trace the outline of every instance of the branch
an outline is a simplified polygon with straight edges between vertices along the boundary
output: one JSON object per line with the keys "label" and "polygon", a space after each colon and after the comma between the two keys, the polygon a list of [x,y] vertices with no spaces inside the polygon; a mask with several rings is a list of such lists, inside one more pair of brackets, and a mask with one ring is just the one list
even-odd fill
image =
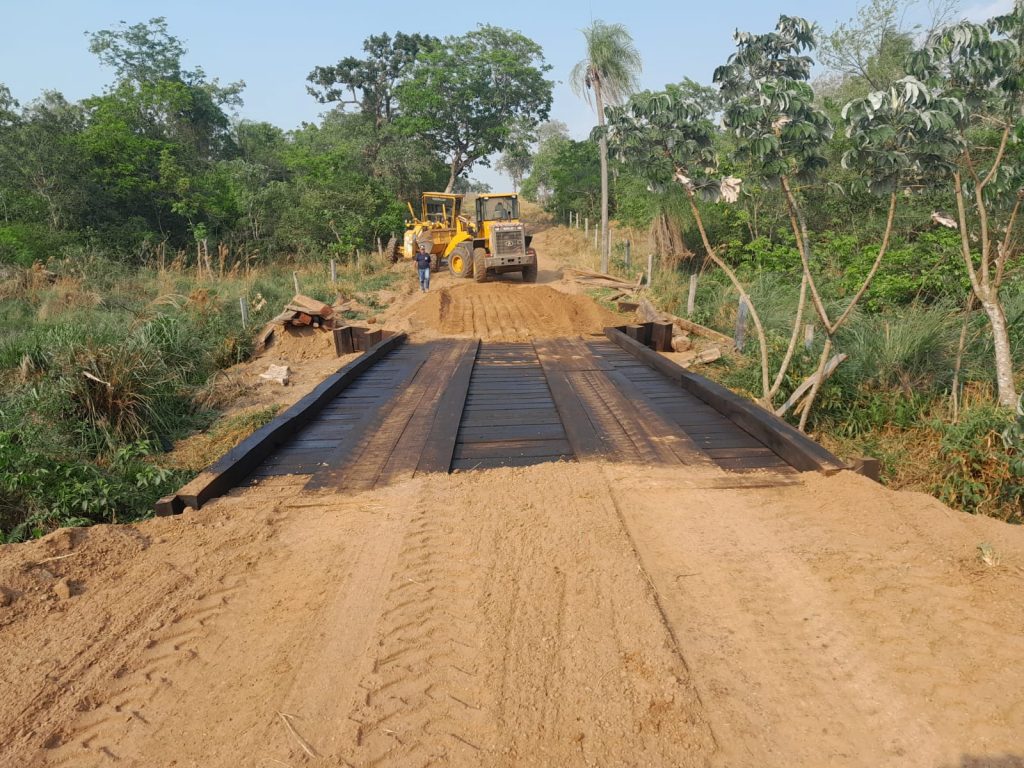
{"label": "branch", "polygon": [[888,247],[893,226],[897,199],[897,193],[893,191],[890,197],[890,203],[885,232],[876,258],[869,272],[860,288],[846,309],[833,325],[833,330],[838,329],[848,317],[865,293],[878,270]]}
{"label": "branch", "polygon": [[703,243],[709,257],[726,275],[743,300],[747,303],[756,331],[760,348],[762,384],[762,402],[770,406],[770,393],[766,336],[758,314],[752,301],[733,271],[717,254],[711,245],[704,227],[701,215],[695,203],[693,190],[687,186],[683,185]]}
{"label": "branch", "polygon": [[803,410],[800,418],[799,427],[800,431],[805,431],[806,425],[815,399],[825,378],[825,371],[829,354],[832,347],[832,339],[830,335],[825,341],[816,374],[810,391],[802,406]]}
{"label": "branch", "polygon": [[[784,404],[774,411],[776,416],[783,417],[788,410],[811,388],[818,379],[817,372],[805,379],[803,383],[794,391]],[[827,380],[839,365],[849,357],[846,353],[841,353],[832,357],[827,363],[823,373]]]}
{"label": "branch", "polygon": [[968,274],[969,280],[976,295],[981,299],[982,292],[971,255],[967,229],[967,219],[962,187],[962,179],[959,171],[954,171],[953,174],[959,223],[959,229],[961,237],[961,250]]}
{"label": "branch", "polygon": [[793,329],[787,350],[768,395],[769,404],[781,387],[786,373],[791,362],[798,342],[799,334],[802,323],[802,318],[806,303],[808,281],[805,273],[802,277],[801,289],[797,312],[794,322]]}
{"label": "branch", "polygon": [[984,188],[987,184],[991,182],[998,170],[1004,156],[1011,130],[1011,126],[1007,125],[1004,129],[996,156],[990,169],[986,176],[980,183],[980,187]]}
{"label": "branch", "polygon": [[998,250],[996,265],[996,277],[993,286],[997,292],[1000,288],[1006,263],[1008,259],[1013,232],[1024,195],[1024,190],[1018,190],[1014,206],[1007,224],[1004,239]]}
{"label": "branch", "polygon": [[831,335],[834,330],[824,305],[810,269],[809,251],[810,247],[806,223],[789,185],[787,177],[783,176],[780,180],[785,194],[794,230],[800,232],[797,240],[803,268],[811,293],[813,303],[827,333]]}

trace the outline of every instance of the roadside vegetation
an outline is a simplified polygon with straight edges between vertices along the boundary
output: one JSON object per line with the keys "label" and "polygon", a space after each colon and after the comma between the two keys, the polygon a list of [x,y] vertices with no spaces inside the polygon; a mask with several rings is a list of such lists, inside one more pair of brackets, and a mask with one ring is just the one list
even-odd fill
{"label": "roadside vegetation", "polygon": [[[143,23],[119,26],[89,34],[89,48],[113,74],[104,92],[75,103],[52,91],[21,105],[0,85],[0,543],[43,534],[57,526],[130,521],[150,514],[155,499],[180,485],[195,468],[163,459],[173,441],[212,425],[208,450],[257,427],[273,415],[269,408],[214,422],[236,394],[223,370],[251,356],[255,331],[277,313],[293,292],[292,271],[299,271],[303,292],[326,302],[340,294],[374,309],[377,293],[402,278],[372,254],[403,228],[406,203],[422,191],[452,187],[470,192],[469,171],[547,117],[552,87],[540,47],[519,33],[487,25],[446,39],[400,33],[370,36],[361,53],[312,69],[307,90],[326,107],[322,120],[292,130],[237,118],[245,83],[222,84],[199,68],[184,68],[185,46],[161,17]],[[463,90],[456,94],[438,90],[439,71]],[[338,263],[338,282],[329,282],[329,260]],[[248,306],[249,326],[242,328],[240,301]]]}
{"label": "roadside vegetation", "polygon": [[[652,296],[663,309],[685,316],[690,275],[699,275],[694,320],[732,334],[742,300],[749,319],[744,349],[711,369],[711,375],[776,411],[807,381],[812,385],[783,415],[843,455],[881,458],[887,484],[932,492],[955,507],[1020,523],[1024,514],[1024,429],[1018,396],[1024,384],[1024,304],[1020,212],[1024,196],[1024,7],[981,24],[957,23],[954,4],[938,2],[930,29],[903,26],[907,0],[868,0],[855,18],[830,31],[785,15],[774,29],[737,33],[735,51],[706,85],[685,79],[655,91],[636,92],[642,57],[623,26],[596,21],[584,30],[572,81],[597,112],[595,133],[579,141],[549,116],[553,85],[541,47],[518,32],[487,25],[443,39],[401,32],[367,37],[362,50],[312,69],[306,88],[326,109],[321,120],[291,130],[238,118],[245,83],[225,84],[182,61],[186,49],[162,18],[93,32],[88,46],[112,73],[105,91],[75,103],[53,91],[20,105],[0,82],[0,543],[41,534],[59,525],[127,521],[147,515],[157,497],[180,484],[190,470],[161,460],[171,442],[211,424],[232,395],[221,372],[251,355],[256,330],[292,293],[291,271],[301,273],[303,292],[325,301],[385,289],[397,276],[367,256],[403,229],[405,203],[427,190],[487,191],[468,179],[475,166],[495,160],[522,193],[560,221],[587,222],[594,264],[636,278],[655,253]],[[213,443],[259,425],[273,413],[265,409],[216,426]],[[328,281],[330,259],[340,264],[338,284]],[[249,327],[241,326],[239,300],[248,307]]]}
{"label": "roadside vegetation", "polygon": [[[934,493],[955,507],[1020,523],[1024,517],[1024,447],[1019,396],[1024,368],[1024,276],[1021,269],[1021,132],[1024,128],[1023,4],[983,24],[956,22],[955,3],[936,4],[931,29],[901,27],[908,3],[901,0],[869,0],[855,18],[826,33],[804,19],[782,16],[774,30],[736,33],[736,52],[718,68],[708,86],[685,80],[656,91],[635,92],[605,110],[605,118],[588,141],[574,141],[558,123],[543,126],[523,192],[561,220],[579,216],[593,229],[601,217],[599,143],[606,140],[613,168],[610,201],[616,232],[593,239],[598,255],[611,240],[611,269],[636,276],[656,254],[652,295],[663,310],[686,316],[690,275],[700,276],[693,319],[732,335],[743,303],[748,336],[743,351],[709,373],[779,413],[802,383],[811,386],[784,415],[845,456],[868,455],[881,459],[886,483]],[[811,81],[816,56],[828,72]],[[632,240],[632,264],[624,264],[626,238]]]}

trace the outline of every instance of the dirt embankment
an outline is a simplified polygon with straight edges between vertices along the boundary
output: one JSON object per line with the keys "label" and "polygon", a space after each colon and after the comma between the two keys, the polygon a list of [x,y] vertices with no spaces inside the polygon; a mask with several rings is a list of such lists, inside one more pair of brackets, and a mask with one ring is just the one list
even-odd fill
{"label": "dirt embankment", "polygon": [[[891,493],[856,476],[809,477],[799,486],[725,491],[712,469],[689,472],[564,463],[424,478],[366,494],[310,496],[287,482],[239,493],[181,518],[55,534],[32,544],[0,548],[0,578],[7,605],[0,609],[0,765],[201,765],[207,768],[247,765],[682,766],[1017,766],[1024,752],[1023,530],[952,512],[928,497]],[[991,545],[992,566],[977,559],[981,542]]]}
{"label": "dirt embankment", "polygon": [[626,323],[622,317],[601,307],[588,297],[568,294],[545,285],[527,286],[510,282],[493,282],[478,284],[462,282],[433,290],[388,320],[389,325],[406,328],[417,338],[468,336],[490,341],[521,341],[544,338],[600,334],[605,326]]}

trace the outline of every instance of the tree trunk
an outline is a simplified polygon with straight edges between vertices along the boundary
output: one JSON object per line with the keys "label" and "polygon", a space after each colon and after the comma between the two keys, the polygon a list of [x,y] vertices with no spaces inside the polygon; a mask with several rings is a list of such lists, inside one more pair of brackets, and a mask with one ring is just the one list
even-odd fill
{"label": "tree trunk", "polygon": [[[601,260],[601,272],[607,273],[609,269],[609,214],[608,210],[609,204],[608,181],[608,150],[606,137],[602,136],[599,143],[601,185],[601,242],[600,246]],[[600,83],[600,79],[594,79],[595,102],[599,126],[603,127],[605,123],[604,107]]]}
{"label": "tree trunk", "polygon": [[1013,409],[1017,403],[1017,397],[1013,374],[1013,364],[1006,320],[1002,306],[998,300],[981,300],[981,304],[989,319],[992,331],[995,351],[995,361],[999,405]]}
{"label": "tree trunk", "polygon": [[454,187],[458,174],[457,164],[454,160],[450,166],[450,175],[448,183],[444,192],[449,194],[453,192]]}

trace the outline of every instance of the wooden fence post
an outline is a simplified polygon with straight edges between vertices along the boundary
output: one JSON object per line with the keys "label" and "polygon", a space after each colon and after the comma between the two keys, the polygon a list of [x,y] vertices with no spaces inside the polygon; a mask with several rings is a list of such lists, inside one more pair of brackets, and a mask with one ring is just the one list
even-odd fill
{"label": "wooden fence post", "polygon": [[648,258],[647,267],[647,287],[650,288],[652,281],[653,274],[654,254],[649,254]]}
{"label": "wooden fence post", "polygon": [[293,271],[293,280],[295,292],[296,295],[302,294],[301,293],[297,271]]}
{"label": "wooden fence post", "polygon": [[624,258],[625,266],[627,270],[631,267],[631,241],[627,239],[624,243]]}
{"label": "wooden fence post", "polygon": [[584,225],[585,237],[589,237],[589,217],[585,217],[584,221]]}
{"label": "wooden fence post", "polygon": [[331,259],[330,264],[330,270],[331,280],[332,284],[337,283],[336,259]]}
{"label": "wooden fence post", "polygon": [[245,297],[240,297],[239,299],[241,316],[241,320],[243,329],[246,329],[248,326],[248,307],[247,302]]}
{"label": "wooden fence post", "polygon": [[690,277],[689,284],[689,289],[687,303],[687,315],[688,317],[692,316],[695,310],[695,302],[698,278],[697,274],[693,273]]}
{"label": "wooden fence post", "polygon": [[813,324],[809,323],[805,325],[804,342],[805,348],[810,351],[813,348],[815,332]]}

